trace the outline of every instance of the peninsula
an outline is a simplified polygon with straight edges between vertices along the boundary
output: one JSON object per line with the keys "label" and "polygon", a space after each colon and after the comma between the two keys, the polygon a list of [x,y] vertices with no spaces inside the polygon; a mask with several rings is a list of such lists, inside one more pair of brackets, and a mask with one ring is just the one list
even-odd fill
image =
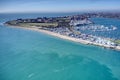
{"label": "peninsula", "polygon": [[113,26],[110,28],[106,27],[102,25],[91,27],[90,25],[95,24],[94,22],[90,20],[90,18],[95,17],[113,18],[115,18],[120,19],[120,15],[119,14],[111,13],[84,13],[86,14],[74,15],[70,16],[56,17],[40,17],[33,19],[21,19],[13,20],[5,22],[5,26],[6,25],[17,27],[33,30],[43,32],[48,34],[54,36],[64,39],[70,40],[75,42],[79,42],[79,43],[95,45],[113,49],[120,50],[120,41],[118,38],[117,40],[115,39],[106,38],[90,35],[82,33],[78,30],[74,28],[74,27],[78,26],[76,27],[80,27],[84,25],[90,26],[88,27],[90,28],[86,27],[81,27],[85,29],[84,30],[88,29],[93,30],[98,30],[102,31],[109,30],[113,30],[117,29],[117,28]]}

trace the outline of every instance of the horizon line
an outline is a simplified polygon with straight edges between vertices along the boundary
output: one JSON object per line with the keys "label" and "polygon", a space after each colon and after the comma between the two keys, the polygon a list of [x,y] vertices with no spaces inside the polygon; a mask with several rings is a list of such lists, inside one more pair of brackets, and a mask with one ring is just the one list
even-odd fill
{"label": "horizon line", "polygon": [[[115,13],[115,12],[120,12],[118,8],[117,10],[89,10],[89,11],[85,10],[84,11],[34,11],[34,12],[31,11],[28,11],[28,12],[22,12],[22,11],[21,12],[0,12],[0,15],[1,13],[91,13],[91,12],[112,12]],[[113,12],[114,11],[114,12]]]}

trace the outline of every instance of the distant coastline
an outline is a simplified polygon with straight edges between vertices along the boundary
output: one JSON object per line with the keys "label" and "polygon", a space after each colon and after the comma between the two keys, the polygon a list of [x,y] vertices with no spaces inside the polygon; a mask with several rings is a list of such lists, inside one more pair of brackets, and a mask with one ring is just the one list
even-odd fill
{"label": "distant coastline", "polygon": [[[98,15],[89,14],[89,17],[88,14],[83,14],[85,15],[68,16],[62,17],[52,18],[48,18],[44,17],[46,18],[29,19],[20,19],[6,22],[5,25],[10,26],[16,27],[18,28],[22,28],[30,30],[32,30],[45,33],[49,35],[50,35],[60,38],[76,42],[84,44],[87,44],[101,46],[107,48],[118,50],[120,50],[120,46],[115,43],[110,39],[97,37],[95,36],[83,34],[73,29],[73,26],[81,25],[85,25],[94,24],[94,22],[91,22],[88,18],[92,17],[92,16],[96,17],[97,16],[98,18]],[[103,16],[104,15],[100,15],[99,17]],[[111,18],[113,15],[110,17],[110,14],[109,17]],[[116,18],[115,16],[114,18]]]}

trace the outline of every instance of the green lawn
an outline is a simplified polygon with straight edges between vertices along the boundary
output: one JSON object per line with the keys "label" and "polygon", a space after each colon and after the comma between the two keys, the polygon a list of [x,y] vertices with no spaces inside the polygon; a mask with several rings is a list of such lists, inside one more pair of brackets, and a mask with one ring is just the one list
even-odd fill
{"label": "green lawn", "polygon": [[120,44],[120,40],[115,40],[114,42],[118,44]]}
{"label": "green lawn", "polygon": [[21,23],[17,24],[20,26],[27,27],[33,26],[42,27],[54,27],[58,26],[58,23]]}

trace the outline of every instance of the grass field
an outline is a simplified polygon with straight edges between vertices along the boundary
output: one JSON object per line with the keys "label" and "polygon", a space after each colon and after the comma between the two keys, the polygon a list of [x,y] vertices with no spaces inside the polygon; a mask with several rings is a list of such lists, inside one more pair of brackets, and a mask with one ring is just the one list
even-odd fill
{"label": "grass field", "polygon": [[29,23],[23,23],[25,22],[20,23],[22,22],[18,22],[15,20],[11,20],[13,21],[9,21],[9,24],[17,26],[26,27],[30,27],[34,26],[39,27],[57,27],[58,25],[58,23],[57,22],[49,23],[31,23],[33,22]]}
{"label": "grass field", "polygon": [[120,44],[120,40],[115,40],[114,42],[118,44]]}
{"label": "grass field", "polygon": [[28,27],[34,26],[39,27],[54,27],[58,26],[58,23],[20,23],[18,24],[19,26]]}

